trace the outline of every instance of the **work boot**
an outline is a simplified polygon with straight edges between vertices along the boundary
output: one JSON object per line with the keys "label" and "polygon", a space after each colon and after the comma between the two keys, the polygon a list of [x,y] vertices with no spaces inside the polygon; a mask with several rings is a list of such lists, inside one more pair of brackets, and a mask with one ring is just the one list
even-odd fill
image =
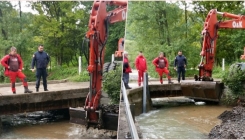
{"label": "work boot", "polygon": [[32,93],[32,91],[28,89],[27,85],[25,88],[24,86],[24,93]]}
{"label": "work boot", "polygon": [[168,81],[168,84],[173,84],[173,83],[170,78]]}
{"label": "work boot", "polygon": [[36,88],[36,92],[39,92],[39,88]]}
{"label": "work boot", "polygon": [[44,89],[44,91],[50,91],[48,89]]}
{"label": "work boot", "polygon": [[130,85],[126,84],[125,87],[127,89],[133,89],[130,87],[128,86]]}

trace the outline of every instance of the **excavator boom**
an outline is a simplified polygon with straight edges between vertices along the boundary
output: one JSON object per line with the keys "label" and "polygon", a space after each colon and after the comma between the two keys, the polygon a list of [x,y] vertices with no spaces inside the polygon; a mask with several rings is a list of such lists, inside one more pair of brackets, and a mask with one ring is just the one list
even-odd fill
{"label": "excavator boom", "polygon": [[[212,71],[215,58],[216,50],[216,44],[218,33],[218,29],[245,29],[245,16],[241,15],[237,15],[225,12],[219,12],[215,9],[211,9],[213,10],[210,10],[205,20],[204,24],[204,28],[202,31],[203,40],[202,45],[202,50],[200,54],[202,57],[201,61],[198,67],[199,69],[199,76],[195,78],[196,80],[201,81],[213,81],[212,75]],[[222,15],[221,16],[226,18],[230,18],[230,20],[220,21],[216,20],[218,15]]]}
{"label": "excavator boom", "polygon": [[[202,49],[200,53],[201,57],[201,61],[198,67],[199,69],[199,75],[195,75],[195,80],[199,82],[194,82],[190,83],[186,82],[181,83],[182,87],[182,90],[185,95],[189,94],[189,96],[198,99],[212,101],[219,101],[222,93],[223,85],[222,83],[218,82],[213,82],[212,73],[213,67],[215,60],[216,49],[216,45],[218,34],[218,30],[221,29],[245,29],[245,17],[242,15],[237,15],[225,12],[219,12],[215,9],[211,9],[213,10],[210,10],[206,18],[204,23],[204,27],[202,31]],[[217,16],[220,15],[225,18],[229,18],[229,20],[219,21],[218,22]],[[245,53],[241,57],[241,58],[245,58]]]}
{"label": "excavator boom", "polygon": [[[110,24],[126,20],[127,5],[127,1],[124,0],[110,1],[95,0],[93,4],[88,26],[90,30],[86,34],[86,36],[89,40],[89,65],[87,69],[90,75],[90,87],[89,92],[86,99],[84,109],[86,112],[86,116],[85,120],[87,121],[87,128],[91,124],[98,124],[98,128],[102,128],[103,124],[102,117],[101,118],[102,113],[99,109],[99,104],[101,96],[102,80],[105,47],[108,36],[109,38],[108,30]],[[117,8],[111,11],[107,11],[107,5],[113,5]],[[99,111],[99,116],[97,112]]]}

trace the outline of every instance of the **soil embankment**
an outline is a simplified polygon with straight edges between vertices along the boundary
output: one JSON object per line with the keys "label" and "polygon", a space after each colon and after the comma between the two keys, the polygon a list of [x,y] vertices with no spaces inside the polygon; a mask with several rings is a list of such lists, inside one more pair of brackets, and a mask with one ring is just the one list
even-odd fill
{"label": "soil embankment", "polygon": [[222,122],[221,124],[216,126],[211,130],[209,134],[209,138],[214,139],[245,139],[245,107],[240,106],[236,106],[230,111],[224,111],[218,118],[222,120]]}

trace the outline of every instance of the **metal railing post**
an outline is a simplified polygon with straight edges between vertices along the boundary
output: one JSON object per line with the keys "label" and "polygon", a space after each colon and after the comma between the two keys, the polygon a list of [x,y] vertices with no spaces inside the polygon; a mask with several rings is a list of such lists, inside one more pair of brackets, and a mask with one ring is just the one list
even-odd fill
{"label": "metal railing post", "polygon": [[139,138],[136,128],[134,124],[134,122],[130,108],[130,106],[127,95],[125,86],[122,80],[122,92],[125,105],[127,120],[128,120],[128,124],[130,129],[131,135],[133,139],[139,139]]}
{"label": "metal railing post", "polygon": [[143,80],[144,78],[143,83],[143,113],[147,113],[146,112],[147,98],[149,98],[147,92],[148,94],[148,73],[146,72],[144,72],[144,76]]}
{"label": "metal railing post", "polygon": [[0,135],[1,135],[3,131],[2,130],[2,121],[0,116]]}

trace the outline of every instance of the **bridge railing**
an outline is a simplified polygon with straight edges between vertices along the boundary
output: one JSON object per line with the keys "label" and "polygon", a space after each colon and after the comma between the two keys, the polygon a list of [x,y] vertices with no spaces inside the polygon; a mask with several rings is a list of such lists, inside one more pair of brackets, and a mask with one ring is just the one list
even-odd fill
{"label": "bridge railing", "polygon": [[126,113],[128,125],[131,133],[132,139],[139,139],[139,138],[136,127],[135,126],[134,122],[130,108],[130,106],[127,95],[125,86],[123,80],[121,83],[122,87],[121,90],[122,88],[123,100],[124,100]]}

